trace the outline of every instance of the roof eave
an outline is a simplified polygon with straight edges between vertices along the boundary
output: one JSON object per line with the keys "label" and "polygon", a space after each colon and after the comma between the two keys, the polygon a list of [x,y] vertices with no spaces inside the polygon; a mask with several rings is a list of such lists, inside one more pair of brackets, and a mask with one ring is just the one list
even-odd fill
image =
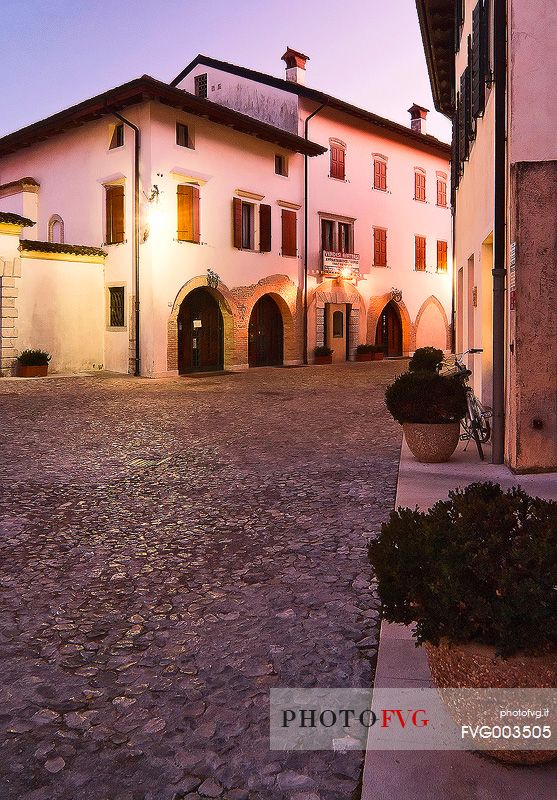
{"label": "roof eave", "polygon": [[454,109],[451,88],[454,83],[454,52],[451,46],[446,44],[447,40],[451,43],[454,24],[455,5],[454,0],[416,0],[416,6],[426,61],[434,103],[436,110],[449,118],[453,117]]}

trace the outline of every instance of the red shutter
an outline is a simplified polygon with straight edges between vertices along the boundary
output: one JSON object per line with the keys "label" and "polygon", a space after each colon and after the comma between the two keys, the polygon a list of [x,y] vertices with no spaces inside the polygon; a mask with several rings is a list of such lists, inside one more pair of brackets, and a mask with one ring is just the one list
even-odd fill
{"label": "red shutter", "polygon": [[124,190],[124,185],[106,186],[106,240],[108,244],[117,243],[121,243],[125,241],[125,229]]}
{"label": "red shutter", "polygon": [[238,198],[233,198],[233,246],[239,249],[242,249],[242,201]]}
{"label": "red shutter", "polygon": [[374,188],[386,191],[386,163],[383,161],[375,158],[374,163]]}
{"label": "red shutter", "polygon": [[330,171],[331,177],[344,180],[345,178],[345,152],[343,148],[337,145],[331,145],[331,156]]}
{"label": "red shutter", "polygon": [[426,241],[425,237],[419,236],[415,236],[415,269],[421,271],[425,271],[426,267]]}
{"label": "red shutter", "polygon": [[260,252],[271,252],[271,206],[269,205],[261,204],[259,208],[260,220]]}
{"label": "red shutter", "polygon": [[282,256],[297,256],[297,217],[296,212],[284,209],[282,211]]}
{"label": "red shutter", "polygon": [[437,205],[442,206],[446,206],[446,182],[441,179],[437,179]]}
{"label": "red shutter", "polygon": [[437,271],[447,271],[447,242],[441,241],[437,241]]}
{"label": "red shutter", "polygon": [[425,174],[419,172],[415,172],[415,200],[425,201],[426,197],[425,188]]}
{"label": "red shutter", "polygon": [[374,266],[382,267],[386,266],[386,230],[377,228],[374,228]]}

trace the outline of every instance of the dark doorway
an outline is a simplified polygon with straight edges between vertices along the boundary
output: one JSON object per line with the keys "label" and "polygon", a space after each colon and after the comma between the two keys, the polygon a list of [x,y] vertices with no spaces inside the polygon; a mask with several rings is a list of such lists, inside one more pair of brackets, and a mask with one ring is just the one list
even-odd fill
{"label": "dark doorway", "polygon": [[248,355],[250,367],[283,365],[283,322],[281,313],[275,301],[269,295],[265,295],[257,301],[252,311],[249,324],[249,336]]}
{"label": "dark doorway", "polygon": [[217,300],[205,288],[199,288],[192,291],[185,299],[181,305],[178,317],[179,372],[187,372],[223,369],[224,349],[223,317]]}
{"label": "dark doorway", "polygon": [[386,357],[398,357],[402,356],[402,323],[400,313],[395,303],[391,300],[385,307],[377,323],[376,336],[376,343],[383,345]]}

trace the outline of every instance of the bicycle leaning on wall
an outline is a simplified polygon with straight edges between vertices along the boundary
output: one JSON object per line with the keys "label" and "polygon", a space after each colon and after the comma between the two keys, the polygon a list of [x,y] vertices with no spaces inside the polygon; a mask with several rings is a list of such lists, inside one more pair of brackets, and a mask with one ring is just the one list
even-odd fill
{"label": "bicycle leaning on wall", "polygon": [[471,348],[463,353],[448,357],[442,363],[442,374],[453,377],[462,382],[466,389],[467,401],[467,411],[465,416],[461,421],[462,432],[459,437],[463,441],[475,440],[480,460],[484,461],[484,455],[482,445],[489,441],[491,434],[491,426],[489,420],[493,413],[483,406],[474,393],[473,389],[469,384],[469,379],[472,374],[471,370],[464,364],[462,359],[468,354],[474,354],[484,352],[478,348]]}

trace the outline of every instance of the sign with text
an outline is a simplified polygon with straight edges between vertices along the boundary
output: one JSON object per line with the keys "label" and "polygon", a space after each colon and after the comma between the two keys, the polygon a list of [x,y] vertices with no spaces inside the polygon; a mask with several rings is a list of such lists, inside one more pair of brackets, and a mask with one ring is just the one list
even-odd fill
{"label": "sign with text", "polygon": [[359,276],[359,262],[360,258],[359,254],[330,251],[323,251],[323,260],[322,271],[324,275],[335,277],[343,277],[349,279]]}

